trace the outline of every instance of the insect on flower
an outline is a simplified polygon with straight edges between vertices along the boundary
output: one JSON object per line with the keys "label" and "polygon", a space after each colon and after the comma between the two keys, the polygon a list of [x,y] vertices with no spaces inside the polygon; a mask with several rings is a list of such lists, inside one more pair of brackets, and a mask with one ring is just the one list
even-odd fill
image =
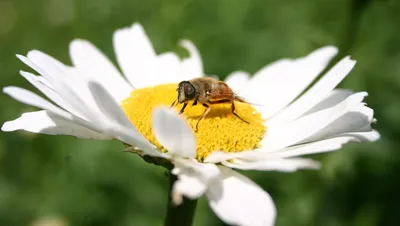
{"label": "insect on flower", "polygon": [[178,105],[183,103],[183,106],[178,114],[182,114],[187,106],[189,101],[193,101],[192,107],[198,104],[196,103],[201,103],[205,107],[205,111],[200,117],[196,124],[195,131],[198,131],[198,125],[201,120],[209,113],[211,109],[211,105],[227,103],[231,103],[231,112],[237,117],[245,123],[249,123],[249,122],[240,117],[235,111],[235,101],[249,104],[240,97],[235,94],[229,86],[225,83],[216,79],[209,77],[200,77],[187,81],[183,81],[178,84],[177,92],[178,94],[177,98],[171,105],[171,107]]}

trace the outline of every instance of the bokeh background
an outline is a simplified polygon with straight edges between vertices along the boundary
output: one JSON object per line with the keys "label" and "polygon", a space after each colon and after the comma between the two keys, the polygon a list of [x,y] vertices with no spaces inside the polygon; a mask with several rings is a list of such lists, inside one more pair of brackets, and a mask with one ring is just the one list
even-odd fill
{"label": "bokeh background", "polygon": [[[90,40],[115,62],[111,39],[113,31],[136,22],[141,22],[159,53],[169,50],[176,51],[183,56],[187,53],[176,45],[181,38],[191,39],[197,46],[202,54],[206,72],[223,77],[233,70],[245,70],[253,73],[265,65],[283,57],[300,57],[319,47],[326,45],[340,46],[340,55],[351,54],[358,62],[355,68],[340,86],[344,88],[369,92],[368,103],[375,111],[378,122],[374,127],[382,133],[382,140],[372,144],[350,144],[340,151],[313,156],[324,164],[320,171],[302,171],[294,173],[254,172],[243,172],[264,187],[274,197],[278,210],[277,225],[322,225],[326,226],[347,225],[361,226],[384,225],[400,225],[400,54],[400,0],[377,1],[359,0],[287,0],[283,1],[271,0],[147,0],[0,0],[0,86],[16,85],[35,90],[17,73],[21,69],[28,69],[14,57],[16,53],[26,54],[30,49],[39,49],[69,64],[68,45],[73,38],[81,38]],[[24,132],[0,133],[0,226],[37,225],[60,226],[101,225],[162,225],[166,207],[168,182],[163,168],[148,164],[136,156],[120,152],[123,146],[117,141],[106,142],[79,140],[71,137],[39,135]],[[0,94],[0,122],[14,119],[22,113],[34,109]],[[225,225],[211,212],[204,197],[199,203],[195,218],[195,225]]]}

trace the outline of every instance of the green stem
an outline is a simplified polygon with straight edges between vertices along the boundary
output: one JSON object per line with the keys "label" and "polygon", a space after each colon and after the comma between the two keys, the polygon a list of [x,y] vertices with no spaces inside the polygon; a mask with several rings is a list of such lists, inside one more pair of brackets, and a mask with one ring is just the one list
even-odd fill
{"label": "green stem", "polygon": [[367,7],[372,0],[354,0],[349,3],[348,16],[347,14],[346,23],[343,27],[343,29],[339,35],[340,35],[339,45],[338,46],[340,51],[338,55],[334,58],[326,68],[320,75],[324,74],[326,72],[345,56],[352,54],[352,49],[355,43],[359,29],[359,26],[364,12]]}
{"label": "green stem", "polygon": [[197,203],[197,200],[192,200],[185,198],[183,198],[183,200],[182,204],[178,205],[178,206],[173,203],[171,195],[172,193],[172,188],[174,183],[177,179],[177,177],[171,173],[169,173],[169,195],[168,202],[167,211],[165,219],[164,226],[177,226],[175,225],[184,226],[191,226],[193,222],[195,212]]}
{"label": "green stem", "polygon": [[343,27],[342,31],[338,35],[340,39],[338,44],[339,52],[330,62],[328,65],[317,77],[308,87],[302,94],[308,91],[317,82],[338,62],[344,57],[348,55],[351,55],[353,46],[354,46],[356,40],[357,34],[362,17],[363,13],[369,4],[373,0],[351,0],[348,11],[349,11],[346,19],[346,23]]}

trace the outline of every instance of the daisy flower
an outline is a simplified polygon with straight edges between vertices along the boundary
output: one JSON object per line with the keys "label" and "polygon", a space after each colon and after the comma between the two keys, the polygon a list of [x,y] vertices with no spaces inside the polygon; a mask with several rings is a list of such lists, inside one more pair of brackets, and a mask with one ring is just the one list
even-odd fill
{"label": "daisy flower", "polygon": [[43,110],[25,113],[15,120],[6,122],[2,127],[3,131],[25,130],[30,132],[57,135],[72,135],[80,138],[104,140],[117,139],[143,155],[165,160],[173,164],[172,173],[178,177],[172,188],[172,200],[179,205],[184,197],[196,199],[205,194],[211,208],[218,217],[228,224],[241,225],[274,225],[276,210],[272,198],[259,186],[246,177],[231,169],[293,172],[302,168],[319,169],[319,163],[300,156],[340,149],[343,144],[350,142],[374,141],[379,139],[379,133],[370,128],[373,121],[373,111],[362,102],[367,93],[340,89],[334,89],[354,66],[356,62],[347,57],[341,60],[317,81],[314,81],[336,54],[337,48],[329,46],[318,49],[306,56],[298,59],[283,59],[266,66],[251,76],[245,72],[234,72],[227,76],[226,83],[242,97],[254,104],[235,103],[237,113],[249,123],[244,122],[232,114],[229,104],[215,105],[207,116],[199,124],[198,131],[194,131],[198,118],[205,111],[202,105],[188,106],[181,116],[177,113],[182,106],[168,108],[177,96],[177,83],[204,76],[200,53],[190,41],[182,41],[181,45],[188,50],[190,57],[182,59],[172,52],[157,54],[141,26],[136,23],[131,27],[118,30],[114,33],[113,42],[120,71],[95,47],[86,40],[73,40],[70,45],[70,55],[73,65],[68,66],[37,50],[32,50],[25,56],[16,56],[40,75],[22,71],[21,75],[40,91],[47,99],[25,89],[17,87],[5,87],[3,91],[20,102],[37,107]]}

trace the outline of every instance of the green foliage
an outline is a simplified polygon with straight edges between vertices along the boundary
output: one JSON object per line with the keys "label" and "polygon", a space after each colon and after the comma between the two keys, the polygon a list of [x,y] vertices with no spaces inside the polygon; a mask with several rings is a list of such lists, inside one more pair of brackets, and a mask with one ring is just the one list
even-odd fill
{"label": "green foliage", "polygon": [[[349,53],[359,62],[340,87],[369,92],[368,103],[375,111],[378,122],[375,126],[383,136],[379,142],[371,144],[352,144],[337,152],[318,155],[312,157],[322,161],[324,167],[319,171],[303,171],[291,174],[267,172],[243,172],[269,191],[275,201],[278,209],[277,225],[323,225],[327,226],[344,225],[398,225],[400,187],[398,176],[400,172],[400,111],[400,13],[400,2],[395,0],[380,1],[312,0],[307,1],[291,0],[282,1],[264,0],[204,0],[200,1],[188,0],[149,1],[129,0],[110,1],[104,0],[0,0],[0,86],[16,85],[35,90],[18,74],[18,70],[28,68],[15,58],[16,53],[24,54],[31,49],[39,49],[69,64],[68,45],[73,38],[89,39],[114,60],[112,45],[112,34],[115,29],[128,26],[135,22],[142,23],[159,53],[172,49],[183,55],[187,53],[176,46],[180,38],[193,40],[201,52],[207,74],[225,75],[234,70],[245,70],[253,73],[267,64],[282,57],[300,57],[323,45],[337,45],[341,47],[341,54]],[[49,217],[58,221],[55,225],[162,225],[167,199],[167,182],[162,168],[147,164],[137,157],[120,151],[123,147],[119,142],[84,141],[69,137],[40,135],[21,132],[6,133],[0,132],[0,225],[31,225]],[[14,119],[22,113],[33,109],[0,94],[0,122]],[[206,200],[200,199],[194,225],[223,225],[208,208]]]}

